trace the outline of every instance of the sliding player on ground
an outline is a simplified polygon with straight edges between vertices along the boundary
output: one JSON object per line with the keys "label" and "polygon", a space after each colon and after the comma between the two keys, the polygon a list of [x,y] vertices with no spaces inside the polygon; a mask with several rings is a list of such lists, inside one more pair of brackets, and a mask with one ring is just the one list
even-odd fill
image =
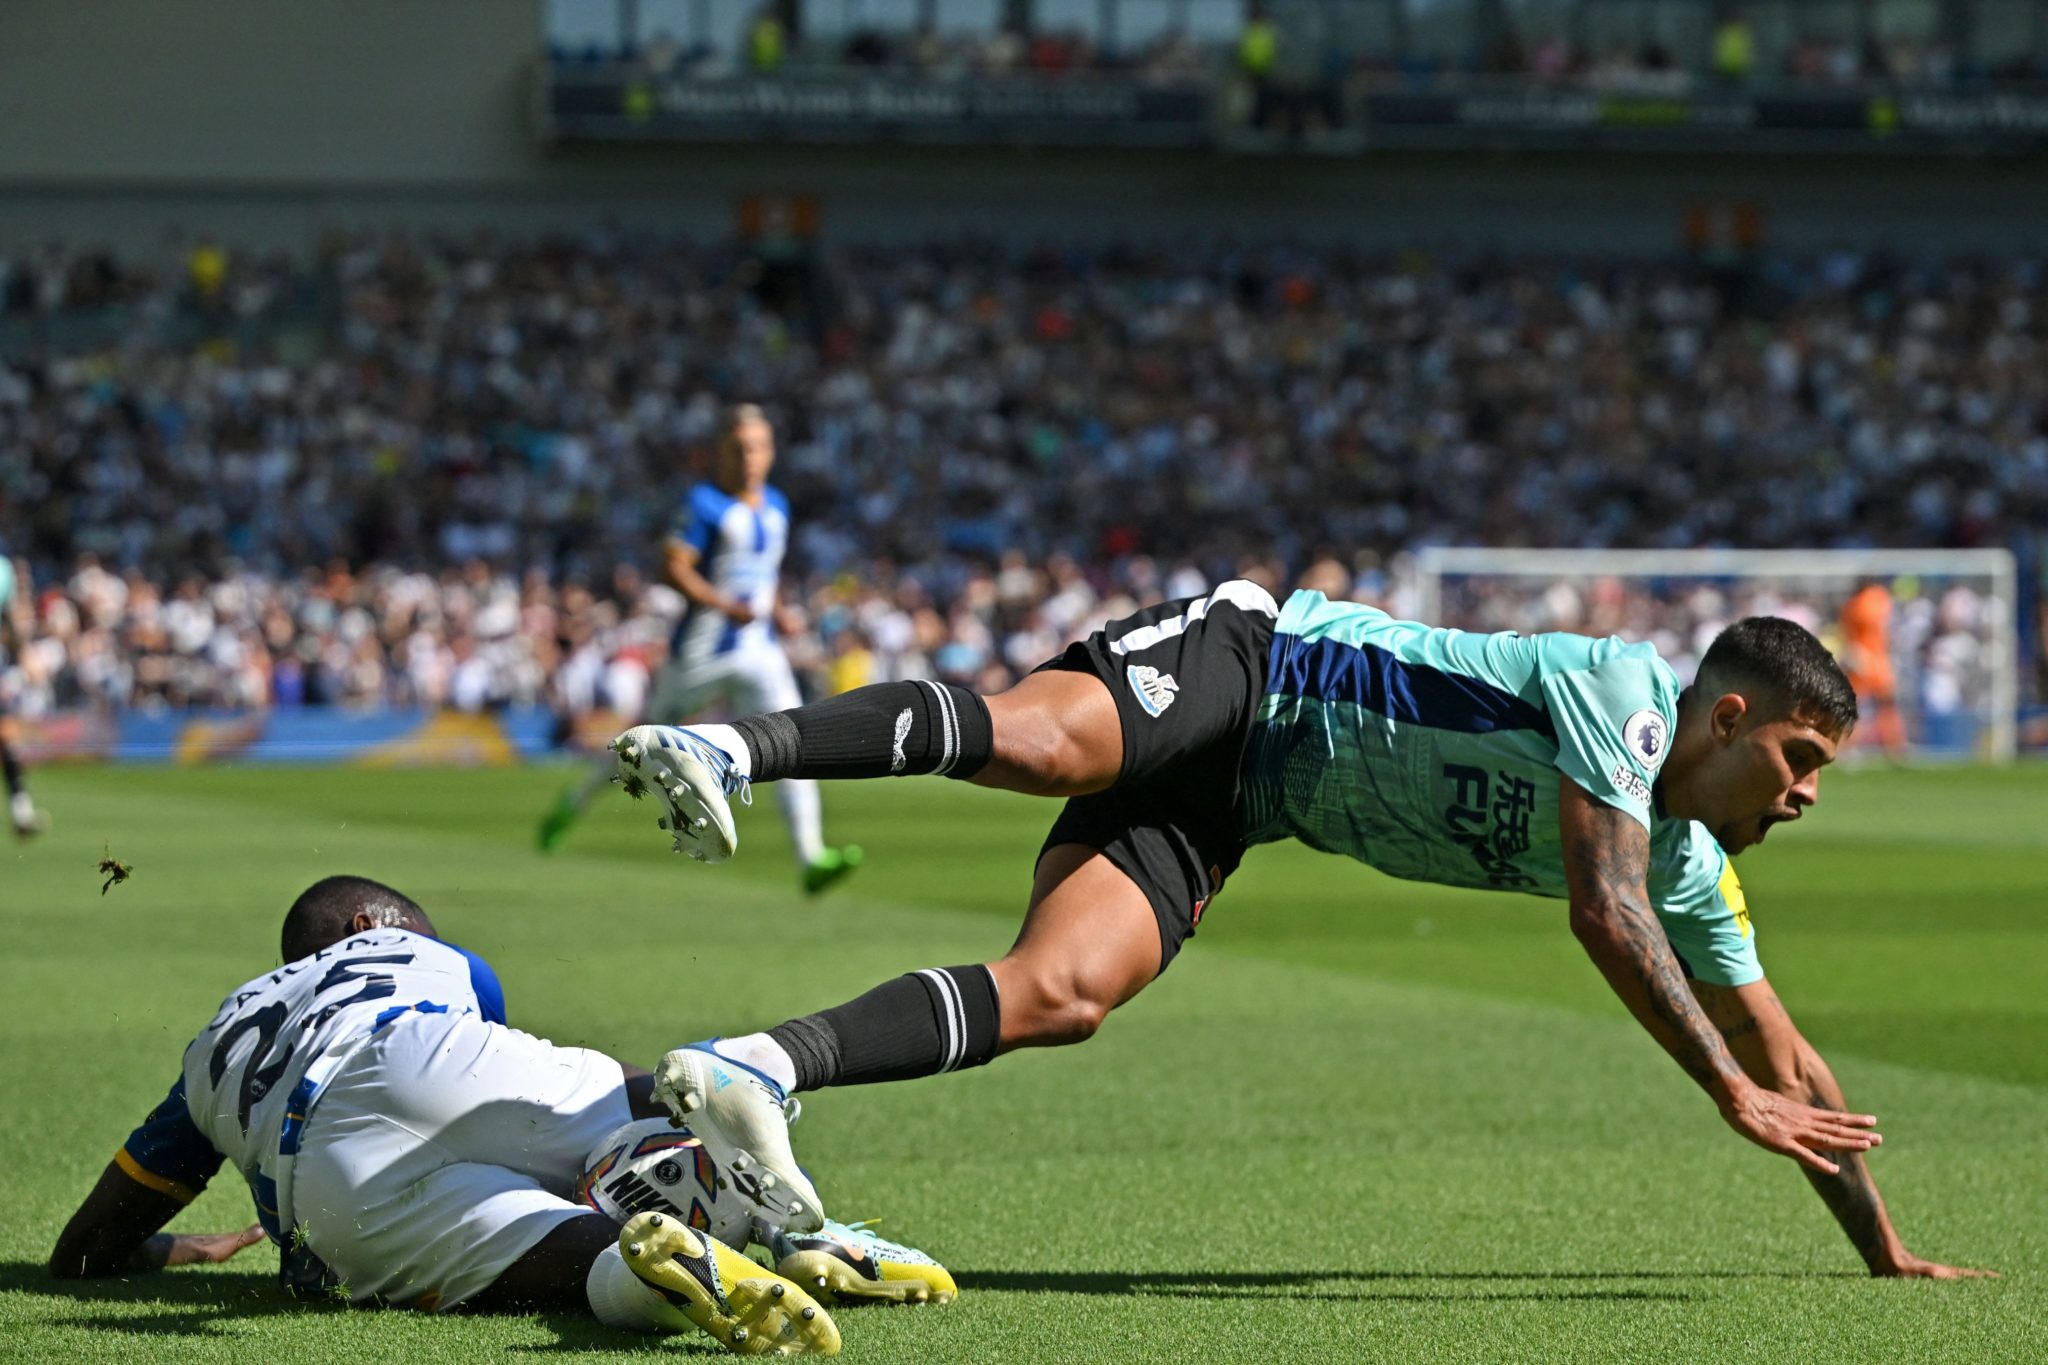
{"label": "sliding player on ground", "polygon": [[[295,1261],[309,1257],[355,1298],[432,1311],[587,1311],[611,1326],[640,1331],[704,1331],[740,1354],[834,1354],[838,1329],[805,1285],[847,1301],[951,1298],[954,1283],[929,1257],[837,1223],[808,1238],[765,1229],[759,1237],[800,1280],[765,1269],[684,1218],[643,1210],[623,1226],[577,1199],[589,1155],[631,1119],[666,1115],[651,1097],[651,1076],[590,1049],[560,1047],[506,1025],[502,989],[485,961],[439,938],[423,910],[399,892],[365,878],[333,877],[316,884],[296,900],[283,927],[283,966],[237,988],[186,1051],[181,1077],[111,1162],[56,1244],[49,1268],[68,1279],[224,1259],[267,1235]],[[248,1180],[260,1224],[241,1234],[163,1236],[157,1231],[201,1190],[226,1159]],[[721,1212],[720,1229],[747,1221]]]}
{"label": "sliding player on ground", "polygon": [[1571,929],[1620,999],[1744,1138],[1798,1162],[1875,1275],[1950,1277],[1968,1272],[1915,1257],[1896,1234],[1861,1153],[1879,1142],[1873,1116],[1851,1113],[1828,1067],[1800,1034],[1763,974],[1742,889],[1729,860],[1817,802],[1819,776],[1857,720],[1851,686],[1817,640],[1791,621],[1752,617],[1719,636],[1686,689],[1650,646],[1570,635],[1472,634],[1430,627],[1300,590],[1281,607],[1258,585],[1241,580],[1116,621],[996,697],[929,680],[879,684],[787,712],[687,730],[642,726],[613,741],[629,794],[659,790],[677,846],[713,862],[735,849],[727,797],[758,781],[932,774],[1067,801],[1040,853],[1025,922],[1013,948],[994,962],[914,971],[847,1003],[761,1033],[690,1044],[662,1059],[655,1090],[722,1161],[757,1171],[770,1217],[791,1224],[816,1216],[816,1192],[788,1154],[781,1105],[787,1092],[910,1078],[984,1064],[1013,1048],[1080,1043],[1169,964],[1250,846],[1291,837],[1409,879],[1567,899]]}
{"label": "sliding player on ground", "polygon": [[[671,656],[656,683],[647,718],[658,723],[679,723],[713,709],[729,715],[793,708],[802,700],[782,642],[801,628],[779,598],[781,569],[790,534],[789,502],[768,480],[775,458],[774,432],[760,407],[743,403],[729,412],[720,441],[716,478],[691,489],[674,530],[662,547],[665,577],[690,604],[671,637]],[[832,848],[823,842],[820,798],[816,782],[797,778],[778,785],[777,796],[806,892],[818,894],[849,874],[861,860],[859,847]],[[583,782],[563,794],[540,826],[539,842],[544,851],[557,846],[612,774],[611,761],[606,755]]]}

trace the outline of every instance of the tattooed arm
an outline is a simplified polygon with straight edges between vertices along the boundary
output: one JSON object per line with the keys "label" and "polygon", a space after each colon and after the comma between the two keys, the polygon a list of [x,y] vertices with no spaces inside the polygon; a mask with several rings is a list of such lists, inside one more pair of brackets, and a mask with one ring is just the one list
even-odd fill
{"label": "tattooed arm", "polygon": [[[1825,1062],[1800,1034],[1768,982],[1761,980],[1741,987],[1720,987],[1694,981],[1693,993],[1747,1073],[1762,1086],[1801,1103],[1841,1112],[1847,1107],[1841,1091]],[[1874,1276],[1945,1278],[1988,1275],[1992,1272],[1942,1265],[1917,1257],[1900,1241],[1862,1155],[1852,1151],[1838,1153],[1839,1170],[1832,1175],[1809,1169],[1805,1173]]]}
{"label": "tattooed arm", "polygon": [[1694,997],[1649,899],[1646,884],[1650,847],[1648,832],[1634,818],[1600,801],[1567,778],[1560,782],[1560,821],[1573,931],[1619,998],[1656,1041],[1715,1100],[1724,1120],[1752,1142],[1794,1159],[1809,1170],[1835,1176],[1840,1169],[1822,1153],[1829,1150],[1858,1151],[1876,1144],[1873,1117],[1811,1106],[1753,1082]]}

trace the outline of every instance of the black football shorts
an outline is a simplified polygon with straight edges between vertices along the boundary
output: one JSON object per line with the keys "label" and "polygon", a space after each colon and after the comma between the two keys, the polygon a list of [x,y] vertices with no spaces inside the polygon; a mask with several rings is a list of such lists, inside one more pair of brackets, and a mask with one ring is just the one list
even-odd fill
{"label": "black football shorts", "polygon": [[1121,776],[1109,790],[1069,800],[1040,851],[1069,842],[1098,849],[1145,892],[1159,924],[1162,972],[1197,926],[1208,904],[1245,853],[1238,818],[1239,764],[1264,688],[1277,607],[1269,593],[1251,582],[1238,580],[1221,584],[1207,596],[1164,603],[1111,623],[1040,667],[1093,674],[1107,685],[1118,707],[1124,746]]}

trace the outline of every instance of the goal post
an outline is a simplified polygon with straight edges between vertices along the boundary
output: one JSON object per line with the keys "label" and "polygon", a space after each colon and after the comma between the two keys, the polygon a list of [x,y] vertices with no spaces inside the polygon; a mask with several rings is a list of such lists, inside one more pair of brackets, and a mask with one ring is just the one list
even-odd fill
{"label": "goal post", "polygon": [[[2016,754],[2019,701],[2016,559],[2007,550],[1611,550],[1427,547],[1416,556],[1418,615],[1432,624],[1471,630],[1568,631],[1652,641],[1687,683],[1707,642],[1723,625],[1747,615],[1782,615],[1802,622],[1840,656],[1845,650],[1844,608],[1860,589],[1873,582],[1890,594],[1890,661],[1909,755],[2010,761]],[[1866,719],[1858,747],[1878,743]]]}

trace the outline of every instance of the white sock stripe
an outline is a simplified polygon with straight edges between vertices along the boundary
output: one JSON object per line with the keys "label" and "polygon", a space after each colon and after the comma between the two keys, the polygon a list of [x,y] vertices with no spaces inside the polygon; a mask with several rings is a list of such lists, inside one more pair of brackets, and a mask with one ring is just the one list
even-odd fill
{"label": "white sock stripe", "polygon": [[944,972],[938,969],[920,969],[918,973],[935,984],[945,1007],[943,1014],[946,1037],[940,1072],[946,1072],[955,1068],[964,1051],[964,1011],[961,1006],[956,986]]}
{"label": "white sock stripe", "polygon": [[945,1069],[949,1071],[957,1068],[965,1053],[966,1039],[966,1024],[964,1012],[964,1003],[957,984],[944,970],[935,973],[943,985],[952,1012],[954,1041]]}
{"label": "white sock stripe", "polygon": [[941,1012],[943,1039],[939,1070],[943,1072],[951,1070],[954,1052],[956,1027],[949,982],[945,978],[943,973],[936,969],[920,969],[918,974],[931,982],[937,991],[943,1007]]}
{"label": "white sock stripe", "polygon": [[962,738],[957,706],[944,684],[939,684],[939,691],[946,709],[948,729],[948,754],[941,772],[950,772],[961,756]]}
{"label": "white sock stripe", "polygon": [[944,684],[934,684],[945,709],[947,729],[947,750],[942,764],[936,771],[941,774],[948,773],[957,764],[961,749],[961,729],[956,705]]}
{"label": "white sock stripe", "polygon": [[932,690],[937,703],[943,748],[940,762],[934,770],[934,775],[942,775],[948,772],[957,760],[959,744],[958,722],[951,699],[943,684],[931,680],[919,679],[921,683]]}

